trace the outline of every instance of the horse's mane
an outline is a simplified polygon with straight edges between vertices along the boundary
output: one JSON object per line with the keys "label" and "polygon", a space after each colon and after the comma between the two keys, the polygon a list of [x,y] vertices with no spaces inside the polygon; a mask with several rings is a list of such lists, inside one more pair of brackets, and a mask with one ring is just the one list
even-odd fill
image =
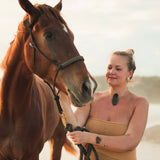
{"label": "horse's mane", "polygon": [[[18,27],[17,33],[14,39],[10,44],[10,46],[0,66],[2,69],[6,69],[10,63],[14,58],[16,55],[15,53],[13,56],[13,52],[15,52],[16,48],[20,47],[18,46],[23,47],[20,44],[22,40],[21,40],[23,36],[24,41],[26,40],[29,35],[28,22],[28,14],[26,14],[23,19],[20,23]],[[40,5],[36,4],[34,6],[39,10],[39,14],[41,15],[44,14],[47,16],[45,17],[55,16],[57,20],[61,23],[65,25],[71,38],[74,39],[73,33],[71,31],[68,27],[68,26],[65,21],[62,17],[59,11],[54,8],[51,7],[45,4]]]}
{"label": "horse's mane", "polygon": [[0,66],[2,69],[6,69],[10,63],[16,55],[17,54],[13,54],[15,51],[14,50],[19,47],[19,42],[20,44],[22,33],[25,38],[29,33],[26,29],[26,23],[25,23],[27,19],[27,15],[24,16],[26,17],[24,17],[22,22],[19,23],[21,24],[19,24],[17,32],[14,38],[10,43],[10,45],[4,58]]}

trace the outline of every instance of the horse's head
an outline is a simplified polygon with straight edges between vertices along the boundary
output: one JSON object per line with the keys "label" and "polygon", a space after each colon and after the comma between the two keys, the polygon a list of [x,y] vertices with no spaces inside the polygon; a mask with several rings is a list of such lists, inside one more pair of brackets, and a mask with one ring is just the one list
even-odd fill
{"label": "horse's head", "polygon": [[55,84],[57,88],[68,94],[73,104],[77,106],[82,106],[89,102],[93,99],[93,94],[96,88],[96,83],[94,79],[90,75],[87,70],[82,58],[79,54],[73,42],[74,37],[63,18],[61,17],[60,13],[62,6],[62,0],[54,7],[46,5],[33,5],[27,0],[18,0],[21,6],[27,13],[27,23],[26,25],[30,33],[25,42],[24,48],[25,60],[27,65],[31,72],[36,74],[51,84]]}

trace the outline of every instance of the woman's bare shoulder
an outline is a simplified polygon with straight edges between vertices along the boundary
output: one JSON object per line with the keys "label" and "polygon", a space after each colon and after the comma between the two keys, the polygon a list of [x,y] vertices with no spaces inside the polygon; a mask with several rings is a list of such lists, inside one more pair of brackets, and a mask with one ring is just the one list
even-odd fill
{"label": "woman's bare shoulder", "polygon": [[144,106],[148,107],[149,106],[149,102],[148,101],[145,97],[137,95],[133,93],[131,93],[133,100],[137,107],[138,106]]}

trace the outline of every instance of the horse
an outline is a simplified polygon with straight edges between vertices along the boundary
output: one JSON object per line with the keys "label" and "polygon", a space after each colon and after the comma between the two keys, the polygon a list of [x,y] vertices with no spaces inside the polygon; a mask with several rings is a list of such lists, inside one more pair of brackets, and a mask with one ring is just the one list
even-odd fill
{"label": "horse", "polygon": [[52,90],[50,88],[44,81],[45,81],[57,90],[61,91],[67,94],[72,104],[78,107],[81,107],[93,100],[93,95],[96,87],[96,83],[94,79],[88,71],[82,57],[79,53],[74,44],[74,35],[61,15],[62,4],[62,0],[61,0],[53,7],[46,4],[37,4],[33,5],[29,0],[19,0],[19,3],[26,13],[22,21],[18,27],[17,33],[13,41],[11,42],[7,52],[1,64],[1,68],[3,69],[3,75],[0,86],[0,160],[39,160],[39,155],[46,141],[49,141],[51,151],[50,160],[60,160],[62,146],[66,144],[70,149],[74,149],[66,138],[66,133],[63,126],[57,107]]}

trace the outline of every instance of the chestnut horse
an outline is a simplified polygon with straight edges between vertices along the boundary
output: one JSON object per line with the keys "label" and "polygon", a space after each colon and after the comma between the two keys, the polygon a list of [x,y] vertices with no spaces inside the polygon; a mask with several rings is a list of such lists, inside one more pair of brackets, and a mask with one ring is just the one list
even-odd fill
{"label": "chestnut horse", "polygon": [[64,129],[62,125],[55,100],[51,90],[43,80],[47,81],[50,85],[54,86],[68,95],[71,101],[75,106],[80,107],[91,101],[93,98],[93,93],[97,84],[88,72],[86,67],[73,42],[74,37],[60,13],[62,6],[61,0],[55,7],[52,7],[44,4],[42,5],[33,5],[27,0],[19,0],[20,5],[27,13],[22,21],[19,25],[16,37],[11,44],[3,61],[1,67],[3,68],[4,72],[1,82],[0,95],[0,160],[39,160],[39,154],[41,151],[45,142],[49,139],[51,151],[51,160],[59,160],[61,155],[61,149],[64,143],[67,142]]}

